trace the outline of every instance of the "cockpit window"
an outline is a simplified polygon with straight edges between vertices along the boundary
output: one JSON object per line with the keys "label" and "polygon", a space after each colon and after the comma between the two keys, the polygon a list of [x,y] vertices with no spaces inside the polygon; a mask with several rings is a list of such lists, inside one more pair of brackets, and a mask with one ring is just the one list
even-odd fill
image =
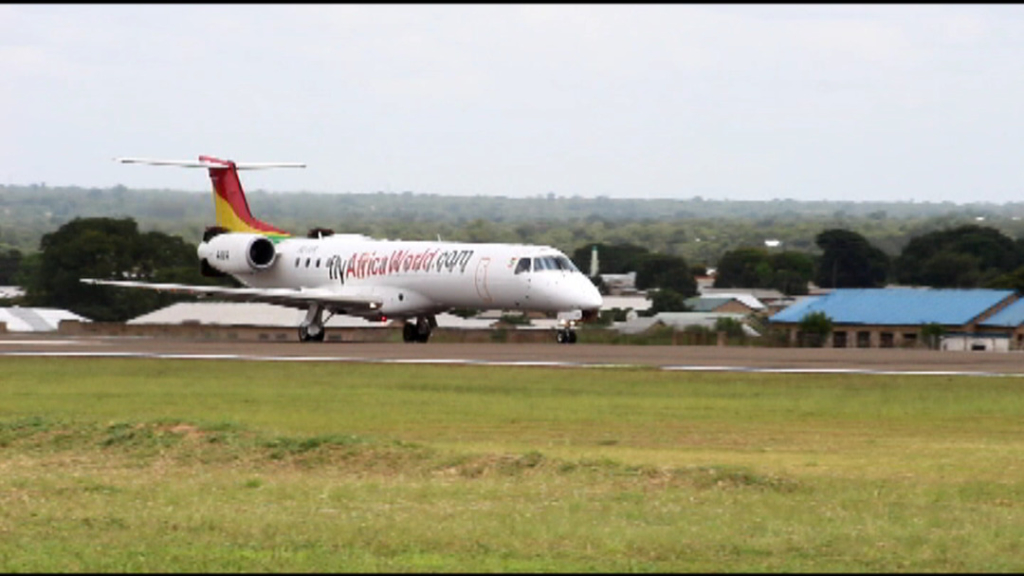
{"label": "cockpit window", "polygon": [[554,258],[559,265],[560,269],[572,272],[579,272],[578,268],[573,264],[571,260],[564,256],[558,256]]}
{"label": "cockpit window", "polygon": [[513,274],[519,274],[525,272],[529,272],[531,268],[531,258],[520,258]]}
{"label": "cockpit window", "polygon": [[534,258],[533,271],[556,270],[560,270],[570,272],[579,272],[578,268],[565,256],[546,256]]}

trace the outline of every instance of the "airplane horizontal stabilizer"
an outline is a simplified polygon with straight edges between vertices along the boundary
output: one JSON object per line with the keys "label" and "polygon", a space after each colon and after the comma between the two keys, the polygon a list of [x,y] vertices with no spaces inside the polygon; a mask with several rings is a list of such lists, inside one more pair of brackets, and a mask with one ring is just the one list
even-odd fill
{"label": "airplane horizontal stabilizer", "polygon": [[[121,163],[135,163],[140,164],[174,166],[194,168],[219,169],[227,168],[228,166],[224,164],[201,160],[170,160],[139,158],[115,158],[114,160]],[[258,163],[238,163],[234,164],[235,168],[240,170],[249,169],[290,168],[305,168],[307,164],[296,162],[262,162]]]}

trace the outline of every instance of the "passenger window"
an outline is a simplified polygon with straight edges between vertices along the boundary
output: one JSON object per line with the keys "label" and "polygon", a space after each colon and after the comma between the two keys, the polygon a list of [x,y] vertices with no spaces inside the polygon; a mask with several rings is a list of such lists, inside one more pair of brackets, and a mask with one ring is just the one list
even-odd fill
{"label": "passenger window", "polygon": [[300,266],[301,258],[296,258],[295,261],[295,267],[299,267]]}
{"label": "passenger window", "polygon": [[307,258],[305,262],[305,267],[307,268],[310,266],[311,260],[310,258]]}
{"label": "passenger window", "polygon": [[529,272],[531,267],[531,258],[521,258],[518,263],[514,272],[514,274],[519,274],[525,272]]}
{"label": "passenger window", "polygon": [[318,269],[320,266],[320,262],[322,261],[318,258],[315,265]]}

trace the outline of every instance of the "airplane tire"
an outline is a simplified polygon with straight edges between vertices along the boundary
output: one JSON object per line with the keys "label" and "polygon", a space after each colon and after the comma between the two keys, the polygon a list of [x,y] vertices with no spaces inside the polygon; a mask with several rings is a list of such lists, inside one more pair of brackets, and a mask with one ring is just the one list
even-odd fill
{"label": "airplane tire", "polygon": [[308,326],[300,326],[298,330],[299,334],[299,342],[321,342],[325,341],[326,331],[322,326],[317,334],[311,334]]}
{"label": "airplane tire", "polygon": [[566,331],[562,330],[557,330],[556,341],[560,344],[564,344],[568,342],[568,337]]}
{"label": "airplane tire", "polygon": [[407,321],[403,326],[403,341],[407,343],[418,342],[418,336],[416,325]]}
{"label": "airplane tire", "polygon": [[568,343],[571,344],[575,344],[577,341],[577,336],[576,332],[572,331],[571,330],[568,334]]}

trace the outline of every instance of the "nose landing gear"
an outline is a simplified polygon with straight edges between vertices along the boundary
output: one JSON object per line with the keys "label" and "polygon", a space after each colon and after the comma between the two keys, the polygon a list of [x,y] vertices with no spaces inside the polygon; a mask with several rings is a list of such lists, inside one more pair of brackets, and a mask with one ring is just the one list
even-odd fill
{"label": "nose landing gear", "polygon": [[560,344],[575,344],[577,340],[576,328],[576,320],[559,320],[558,326],[559,326],[556,332],[556,341]]}
{"label": "nose landing gear", "polygon": [[574,330],[562,329],[557,330],[556,338],[557,342],[561,344],[573,344],[577,342],[577,335]]}

